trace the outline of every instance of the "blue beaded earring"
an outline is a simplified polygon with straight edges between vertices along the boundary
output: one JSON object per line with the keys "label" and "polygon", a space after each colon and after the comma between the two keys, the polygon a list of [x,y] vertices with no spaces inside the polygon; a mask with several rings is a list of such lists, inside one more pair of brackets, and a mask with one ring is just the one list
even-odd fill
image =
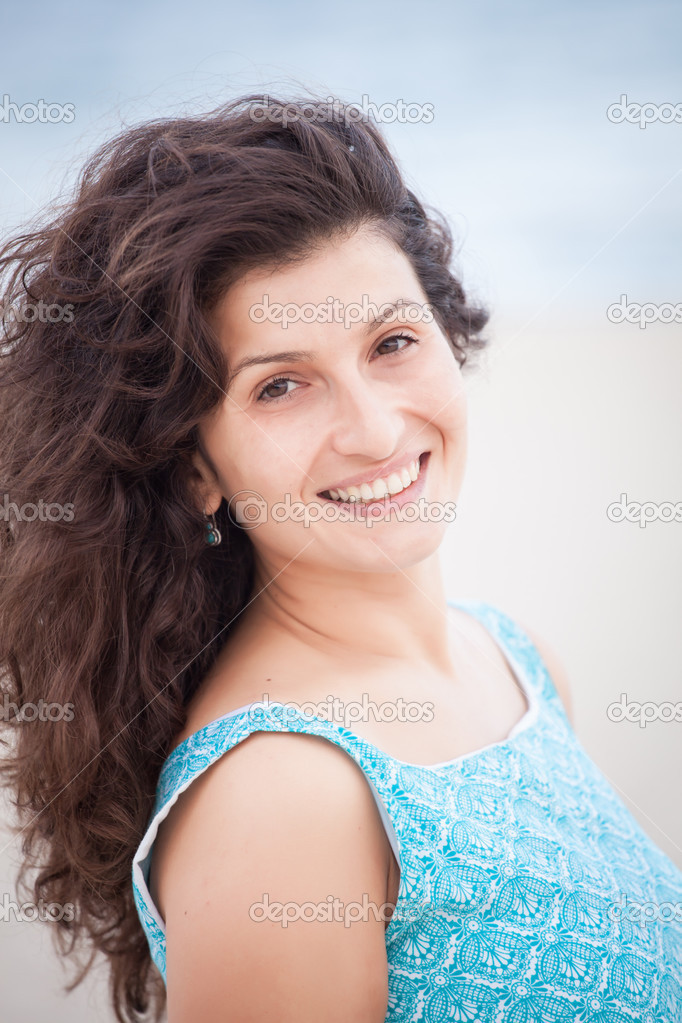
{"label": "blue beaded earring", "polygon": [[214,515],[211,513],[210,520],[207,518],[205,525],[205,540],[208,545],[213,546],[220,544],[222,539],[221,534],[216,524]]}

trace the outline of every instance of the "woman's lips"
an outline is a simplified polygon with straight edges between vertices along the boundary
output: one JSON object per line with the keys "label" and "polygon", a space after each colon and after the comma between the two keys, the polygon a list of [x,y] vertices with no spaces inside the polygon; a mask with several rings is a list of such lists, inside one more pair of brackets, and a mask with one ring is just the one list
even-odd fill
{"label": "woman's lips", "polygon": [[419,473],[416,479],[406,488],[396,495],[387,495],[382,498],[369,501],[359,500],[337,500],[319,495],[326,502],[335,505],[355,508],[361,514],[373,505],[388,507],[400,507],[404,504],[417,499],[423,490],[425,482],[426,470],[430,455],[430,451],[422,453],[419,458]]}

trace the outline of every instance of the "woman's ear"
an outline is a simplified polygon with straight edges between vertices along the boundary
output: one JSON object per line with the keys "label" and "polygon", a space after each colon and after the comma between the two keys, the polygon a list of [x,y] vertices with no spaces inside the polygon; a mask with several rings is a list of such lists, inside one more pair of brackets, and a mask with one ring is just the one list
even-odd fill
{"label": "woman's ear", "polygon": [[217,477],[215,472],[202,452],[197,448],[191,454],[191,462],[195,471],[195,475],[191,485],[195,495],[195,499],[203,514],[207,515],[214,514],[221,504],[223,497]]}

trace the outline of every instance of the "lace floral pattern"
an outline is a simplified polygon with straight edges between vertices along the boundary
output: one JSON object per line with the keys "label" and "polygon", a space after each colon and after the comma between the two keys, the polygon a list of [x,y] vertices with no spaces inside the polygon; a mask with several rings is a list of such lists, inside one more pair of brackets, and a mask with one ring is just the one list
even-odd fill
{"label": "lace floral pattern", "polygon": [[[682,873],[648,837],[578,741],[536,647],[507,614],[482,602],[449,602],[475,616],[497,641],[528,697],[528,711],[506,739],[440,765],[412,765],[391,757],[344,727],[275,704],[242,709],[207,725],[178,746],[163,765],[150,824],[133,860],[133,890],[154,963],[166,980],[165,928],[147,888],[151,853],[157,828],[181,792],[208,766],[254,731],[295,731],[326,737],[350,754],[372,783],[393,828],[399,851],[400,879],[398,903],[385,934],[389,984],[387,1023],[559,1023],[680,1023],[682,1019],[682,918],[660,907],[682,904]],[[652,909],[632,914],[633,902]]]}

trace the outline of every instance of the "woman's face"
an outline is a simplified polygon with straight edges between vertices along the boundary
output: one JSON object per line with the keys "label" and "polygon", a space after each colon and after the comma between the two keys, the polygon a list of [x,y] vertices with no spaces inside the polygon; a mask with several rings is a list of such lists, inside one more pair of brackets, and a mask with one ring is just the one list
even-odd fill
{"label": "woman's face", "polygon": [[[453,515],[445,510],[458,498],[466,460],[466,400],[460,368],[445,336],[439,328],[407,257],[386,239],[364,227],[345,240],[327,243],[300,265],[275,272],[250,272],[227,292],[214,311],[211,322],[227,354],[231,380],[221,406],[200,427],[202,454],[194,458],[204,480],[204,511],[215,512],[223,497],[229,501],[232,518],[246,529],[270,577],[294,560],[329,570],[392,572],[420,562],[435,552]],[[372,507],[332,501],[319,494],[357,475],[390,478],[384,467],[405,466],[426,452],[417,482],[395,504],[411,499],[413,515],[408,519],[405,507],[377,514],[392,498]],[[373,323],[371,314],[392,302],[398,309]],[[285,307],[285,316],[277,312],[276,303]],[[275,309],[264,315],[264,304]]]}

